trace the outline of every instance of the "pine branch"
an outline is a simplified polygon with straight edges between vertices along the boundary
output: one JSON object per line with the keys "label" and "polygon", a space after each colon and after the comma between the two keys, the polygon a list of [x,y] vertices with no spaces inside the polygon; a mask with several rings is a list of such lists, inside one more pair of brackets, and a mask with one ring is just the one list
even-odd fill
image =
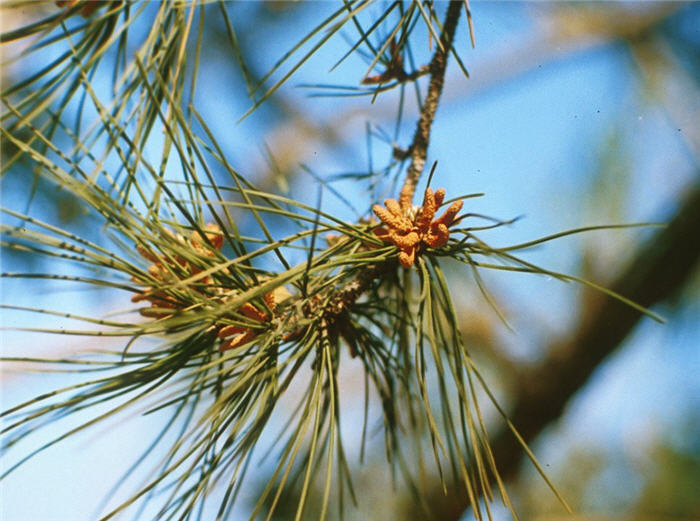
{"label": "pine branch", "polygon": [[[584,387],[597,367],[623,343],[642,317],[639,313],[617,300],[595,294],[581,314],[583,318],[570,340],[557,341],[549,350],[550,354],[542,363],[523,372],[516,380],[512,394],[516,399],[509,416],[526,443],[532,442],[545,427],[559,418],[571,398]],[[700,227],[700,185],[690,190],[680,209],[669,225],[639,249],[627,267],[610,287],[615,291],[647,307],[673,298],[684,286],[697,268],[700,257],[700,242],[697,231]],[[503,430],[492,441],[492,448],[499,471],[504,478],[514,477],[523,456],[522,446],[509,431]],[[465,494],[445,496],[440,484],[436,483],[428,499],[433,513],[440,513],[440,520],[461,519],[469,505],[469,499]]]}
{"label": "pine branch", "polygon": [[[431,127],[435,116],[443,88],[448,56],[451,49],[460,15],[462,3],[460,0],[451,0],[446,14],[440,41],[428,66],[430,77],[429,87],[422,108],[413,141],[409,149],[411,154],[411,162],[401,192],[401,200],[408,202],[403,206],[410,206],[417,183],[424,169],[429,144]],[[363,293],[369,289],[376,278],[387,270],[385,266],[361,274],[356,280],[340,290],[330,300],[334,305],[329,306],[327,313],[329,319],[335,319],[343,314]]]}
{"label": "pine branch", "polygon": [[[92,158],[99,184],[77,157],[65,155],[43,129],[43,121],[26,126],[32,135],[28,142],[3,130],[15,147],[42,167],[43,176],[77,195],[102,216],[115,235],[115,244],[125,252],[133,245],[141,258],[133,263],[97,245],[26,217],[21,225],[2,227],[9,247],[68,260],[82,266],[112,272],[99,278],[47,273],[2,275],[66,280],[133,292],[132,302],[150,303],[138,313],[153,320],[123,323],[35,308],[26,309],[114,329],[105,330],[44,329],[50,333],[133,337],[106,365],[117,373],[55,392],[71,394],[49,404],[54,395],[41,395],[2,414],[21,413],[9,428],[8,447],[21,442],[56,411],[67,413],[111,400],[118,405],[34,450],[7,471],[6,475],[46,448],[154,394],[148,412],[177,407],[166,433],[182,409],[191,408],[182,433],[168,453],[168,462],[140,491],[102,518],[109,519],[135,504],[167,491],[160,514],[188,517],[208,501],[214,488],[226,479],[230,484],[219,506],[220,518],[228,517],[256,446],[276,426],[270,417],[288,414],[287,425],[276,438],[282,449],[274,471],[254,508],[251,519],[268,506],[271,517],[285,488],[300,486],[296,510],[298,520],[304,515],[320,462],[327,458],[322,513],[325,517],[336,458],[339,494],[352,487],[339,428],[338,372],[342,339],[365,366],[367,378],[382,399],[388,461],[403,466],[404,439],[428,436],[444,490],[450,473],[463,482],[476,519],[492,518],[489,505],[479,506],[479,496],[493,501],[490,480],[496,480],[504,505],[516,516],[496,468],[477,400],[476,378],[490,396],[459,335],[454,306],[438,256],[451,257],[477,270],[491,268],[538,273],[593,286],[636,308],[640,306],[587,281],[541,269],[509,252],[552,239],[560,234],[509,248],[494,249],[471,233],[504,224],[447,229],[477,214],[459,215],[464,197],[458,198],[438,217],[446,191],[427,189],[420,208],[411,203],[426,162],[432,124],[442,95],[449,52],[465,70],[452,45],[463,1],[450,1],[442,27],[431,3],[413,2],[374,56],[370,69],[386,64],[385,52],[393,54],[384,77],[404,82],[428,73],[428,87],[412,142],[403,159],[411,158],[400,198],[372,207],[382,224],[362,223],[355,225],[285,197],[259,191],[229,164],[219,144],[192,104],[183,106],[186,46],[195,16],[195,5],[162,11],[174,33],[166,54],[135,58],[130,76],[139,89],[117,92],[116,98],[141,93],[151,108],[131,138],[126,101],[115,111],[103,105],[92,86],[90,70],[79,67],[78,78],[96,109],[105,134],[129,147],[111,146],[129,173],[126,183],[102,170],[103,160]],[[280,86],[337,31],[370,3],[351,1],[315,28],[274,66],[265,79],[311,38],[320,35],[315,45],[257,101],[251,112]],[[429,64],[402,76],[400,32],[404,32],[403,42],[421,16],[437,46]],[[151,165],[140,148],[158,122],[166,135],[161,166]],[[312,375],[297,408],[290,411],[277,406],[278,400],[309,366]],[[252,215],[260,230],[253,238],[240,235],[233,210]],[[282,217],[300,229],[276,240],[265,217]],[[159,350],[130,350],[131,343],[143,336],[165,336],[167,340]],[[169,157],[179,157],[184,179],[173,181],[164,175]],[[307,251],[307,260],[293,266],[284,256],[288,247]],[[275,256],[285,271],[268,271],[251,262]],[[222,166],[236,186],[220,184],[209,162]],[[315,239],[330,231],[341,234],[326,249],[316,247]],[[396,254],[401,265],[418,270],[397,278]],[[24,124],[23,107],[7,104],[20,123]],[[207,137],[206,142],[193,131],[193,117]],[[550,389],[532,397],[538,408]],[[197,45],[200,49],[204,21],[202,9]],[[423,451],[416,450],[418,468],[424,469]],[[235,253],[231,259],[222,252],[225,246]],[[619,293],[636,295],[624,284]],[[197,50],[192,90],[200,56]],[[410,435],[401,427],[410,419]],[[78,129],[68,135],[78,143]],[[299,242],[311,236],[310,247]],[[360,27],[361,42],[369,39]],[[201,478],[189,483],[195,471]],[[156,42],[142,48],[156,50]],[[147,208],[144,214],[133,201]]]}

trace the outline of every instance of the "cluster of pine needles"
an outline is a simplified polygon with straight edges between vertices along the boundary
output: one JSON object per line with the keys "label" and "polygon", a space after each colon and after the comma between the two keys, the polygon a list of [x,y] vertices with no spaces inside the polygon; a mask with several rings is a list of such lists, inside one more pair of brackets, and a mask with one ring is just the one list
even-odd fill
{"label": "cluster of pine needles", "polygon": [[[79,373],[80,382],[13,406],[2,412],[2,453],[22,453],[1,477],[14,473],[24,462],[65,439],[125,411],[168,411],[172,415],[154,441],[122,480],[123,484],[173,432],[176,439],[153,475],[129,499],[100,518],[105,521],[137,505],[158,503],[157,519],[192,519],[203,515],[205,505],[219,490],[214,519],[227,519],[251,469],[269,456],[274,468],[249,517],[271,519],[285,488],[299,490],[295,518],[303,519],[309,491],[318,480],[322,482],[321,519],[327,515],[331,496],[337,497],[341,516],[346,501],[357,502],[341,427],[340,365],[354,358],[364,367],[365,409],[361,438],[362,454],[376,419],[370,412],[370,402],[378,403],[387,462],[421,498],[414,469],[434,465],[446,489],[449,483],[462,483],[477,519],[492,518],[490,503],[497,493],[516,518],[490,448],[487,426],[476,396],[486,394],[501,412],[465,345],[443,267],[445,260],[466,265],[488,303],[500,314],[480,277],[483,270],[521,271],[582,283],[610,293],[590,282],[535,266],[516,252],[565,235],[592,229],[573,230],[510,247],[491,247],[479,235],[505,223],[467,212],[469,194],[445,201],[449,216],[420,224],[415,238],[404,239],[421,217],[421,208],[408,219],[386,217],[384,233],[367,208],[366,218],[355,224],[284,195],[261,190],[229,163],[221,147],[192,102],[196,77],[206,9],[199,3],[110,2],[85,14],[79,2],[71,2],[51,17],[3,36],[3,42],[38,37],[21,59],[58,43],[69,44],[64,56],[4,91],[3,138],[14,152],[2,167],[5,173],[29,161],[36,175],[77,199],[102,226],[103,242],[92,241],[16,209],[3,208],[2,247],[46,259],[47,272],[4,272],[2,277],[51,280],[118,291],[133,307],[111,318],[96,318],[36,307],[2,306],[57,316],[62,326],[54,329],[24,328],[49,334],[124,338],[121,348],[92,357],[41,358],[32,354],[5,360]],[[392,2],[366,31],[356,17],[371,2],[347,1],[287,54],[256,89],[311,37],[321,38],[277,83],[258,95],[254,108],[268,98],[322,43],[348,24],[361,33],[351,52],[366,44],[371,70],[388,66],[406,47],[418,20],[423,20],[439,46],[439,21],[431,2]],[[110,407],[34,449],[27,448],[38,429],[107,403]],[[112,102],[105,104],[90,82],[108,55],[114,64]],[[127,55],[127,31],[145,11],[153,23],[130,61]],[[153,127],[165,130],[161,164],[154,164],[142,153]],[[225,5],[209,6],[224,13],[232,44],[237,40]],[[377,44],[369,43],[394,15],[397,21]],[[88,109],[97,116],[95,125],[83,126]],[[256,230],[245,235],[239,222],[254,222]],[[446,194],[440,190],[438,204],[431,194],[433,216]],[[194,54],[184,51],[189,38],[196,41]],[[66,115],[76,109],[76,125],[69,125]],[[173,162],[183,175],[176,179],[170,174]],[[409,214],[394,201],[386,207]]]}

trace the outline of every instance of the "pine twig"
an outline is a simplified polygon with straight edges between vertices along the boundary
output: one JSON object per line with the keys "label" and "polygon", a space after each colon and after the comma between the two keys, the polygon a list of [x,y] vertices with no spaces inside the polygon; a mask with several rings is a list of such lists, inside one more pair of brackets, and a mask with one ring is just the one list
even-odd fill
{"label": "pine twig", "polygon": [[[448,57],[452,44],[461,12],[462,0],[451,0],[447,10],[441,36],[441,45],[436,46],[436,50],[427,68],[430,75],[429,86],[411,146],[411,161],[400,197],[410,207],[417,183],[424,169],[430,137],[431,126],[435,116],[444,84],[444,80]],[[328,312],[333,318],[340,316],[371,286],[373,281],[384,271],[375,269],[365,273],[341,289],[331,298]]]}
{"label": "pine twig", "polygon": [[461,11],[462,1],[452,0],[448,7],[441,36],[441,45],[438,45],[429,66],[430,80],[426,96],[411,146],[411,162],[400,195],[401,206],[411,206],[416,186],[424,169],[430,138],[431,127],[435,116],[444,84],[445,73],[449,54],[456,30]]}

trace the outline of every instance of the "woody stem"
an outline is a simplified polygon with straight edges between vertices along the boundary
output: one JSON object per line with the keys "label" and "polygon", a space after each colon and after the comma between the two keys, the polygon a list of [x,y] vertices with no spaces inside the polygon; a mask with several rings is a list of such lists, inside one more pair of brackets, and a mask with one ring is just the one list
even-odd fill
{"label": "woody stem", "polygon": [[448,58],[461,12],[462,0],[451,0],[448,7],[439,43],[428,67],[430,78],[428,89],[411,146],[411,160],[400,196],[402,207],[411,206],[416,186],[424,169],[432,124],[435,116],[444,84],[444,79]]}
{"label": "woody stem", "polygon": [[[435,115],[443,87],[448,55],[450,51],[456,30],[458,20],[461,12],[462,0],[451,0],[448,7],[441,35],[440,42],[428,66],[430,80],[411,148],[411,161],[401,193],[401,206],[412,204],[412,200],[416,185],[424,168],[432,123]],[[379,266],[360,274],[355,280],[336,292],[327,311],[326,316],[331,319],[338,318],[351,307],[360,296],[371,287],[373,281],[382,275],[388,266]]]}

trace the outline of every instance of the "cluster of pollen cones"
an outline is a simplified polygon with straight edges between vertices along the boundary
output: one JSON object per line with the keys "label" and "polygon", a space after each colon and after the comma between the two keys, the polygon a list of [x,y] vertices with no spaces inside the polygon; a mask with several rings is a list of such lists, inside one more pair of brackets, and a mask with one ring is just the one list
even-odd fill
{"label": "cluster of pollen cones", "polygon": [[435,248],[443,247],[449,239],[449,226],[453,224],[457,215],[463,206],[463,201],[454,201],[439,218],[435,218],[436,212],[442,205],[445,195],[445,191],[442,187],[434,192],[431,188],[426,188],[422,207],[413,207],[408,198],[402,197],[399,202],[393,199],[385,199],[385,207],[378,205],[373,205],[373,211],[383,224],[374,230],[374,234],[385,242],[393,244],[399,249],[399,262],[406,268],[410,268],[414,263],[417,255],[424,246]]}
{"label": "cluster of pollen cones", "polygon": [[[165,286],[169,283],[176,283],[200,273],[201,269],[180,256],[167,258],[162,255],[157,255],[138,245],[136,250],[146,259],[152,263],[148,269],[150,275]],[[151,318],[166,318],[183,309],[186,305],[170,294],[165,289],[150,286],[132,297],[132,302],[148,301],[152,306],[139,309],[141,315]],[[168,232],[185,248],[191,249],[196,254],[213,258],[223,245],[223,235],[220,228],[214,224],[207,224],[204,230],[206,241],[199,232],[195,231],[188,238]],[[247,343],[256,337],[261,329],[229,324],[216,324],[217,336],[222,339],[219,350],[225,351]],[[247,302],[234,311],[250,320],[264,324],[271,320],[270,313]],[[224,296],[224,288],[216,287],[211,277],[205,276],[197,280],[197,285],[189,290],[200,292],[205,297],[211,297],[211,293],[216,290]],[[278,303],[288,297],[289,293],[282,287],[264,295],[265,304],[270,311],[274,310]],[[132,277],[133,282],[143,283],[143,281]],[[229,292],[230,298],[236,296]],[[196,290],[197,286],[203,290]]]}

